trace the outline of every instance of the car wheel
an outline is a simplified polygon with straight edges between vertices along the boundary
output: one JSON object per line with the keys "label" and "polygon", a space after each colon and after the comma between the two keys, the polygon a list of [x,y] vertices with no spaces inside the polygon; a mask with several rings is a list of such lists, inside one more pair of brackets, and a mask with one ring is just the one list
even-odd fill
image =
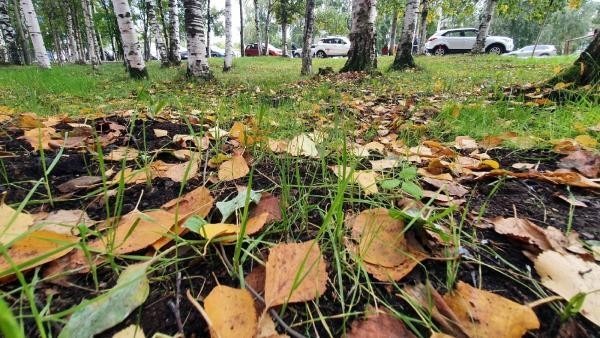
{"label": "car wheel", "polygon": [[539,55],[542,57],[547,57],[550,55],[546,53]]}
{"label": "car wheel", "polygon": [[318,52],[317,50],[316,56],[319,58],[326,58],[327,56],[327,55],[324,51],[320,50]]}
{"label": "car wheel", "polygon": [[439,56],[444,56],[446,54],[447,50],[448,49],[444,46],[438,46],[434,48],[433,53],[434,55]]}
{"label": "car wheel", "polygon": [[489,54],[500,55],[500,54],[504,53],[504,47],[500,45],[492,45],[488,47],[487,52]]}

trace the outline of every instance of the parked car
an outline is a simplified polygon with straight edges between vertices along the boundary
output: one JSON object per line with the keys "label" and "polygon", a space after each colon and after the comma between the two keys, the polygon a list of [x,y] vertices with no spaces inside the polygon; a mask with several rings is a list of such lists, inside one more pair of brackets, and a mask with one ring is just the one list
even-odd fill
{"label": "parked car", "polygon": [[[425,47],[428,53],[440,56],[451,53],[462,53],[469,52],[475,43],[476,38],[478,31],[474,28],[460,28],[456,29],[450,29],[438,31],[427,40]],[[514,47],[513,39],[501,36],[487,36],[485,43],[485,52],[492,54],[501,54],[512,51]]]}
{"label": "parked car", "polygon": [[555,46],[551,45],[530,45],[508,53],[503,55],[509,56],[528,57],[534,56],[539,57],[553,56],[557,55],[557,50]]}
{"label": "parked car", "polygon": [[311,46],[311,54],[317,57],[322,58],[333,56],[347,56],[350,49],[350,41],[346,37],[338,36],[333,36],[329,37],[322,38],[315,44]]}
{"label": "parked car", "polygon": [[[220,48],[215,46],[212,46],[211,49],[211,57],[216,57],[220,58],[221,57],[225,57],[225,49]],[[234,58],[235,57],[239,57],[240,53],[236,50],[232,50],[231,52]]]}
{"label": "parked car", "polygon": [[[245,56],[259,56],[258,44],[256,43],[252,43],[254,44],[250,44],[245,47]],[[282,50],[273,46],[270,43],[268,46],[268,55],[273,56],[281,56],[282,54]],[[264,45],[263,43],[263,47],[264,49]]]}

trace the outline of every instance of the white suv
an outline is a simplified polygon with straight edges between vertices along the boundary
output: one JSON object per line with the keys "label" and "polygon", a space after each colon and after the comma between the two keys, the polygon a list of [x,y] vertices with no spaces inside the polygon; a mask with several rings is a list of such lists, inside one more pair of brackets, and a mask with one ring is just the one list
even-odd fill
{"label": "white suv", "polygon": [[[441,56],[450,53],[462,53],[469,52],[474,45],[478,31],[474,28],[460,28],[458,29],[451,29],[438,31],[427,40],[425,47],[428,53]],[[485,52],[492,54],[501,54],[512,51],[514,47],[513,39],[508,37],[496,36],[487,36],[485,43]]]}
{"label": "white suv", "polygon": [[345,37],[335,36],[328,37],[322,38],[315,44],[311,46],[311,53],[315,56],[321,58],[332,56],[347,56],[350,49],[350,41]]}

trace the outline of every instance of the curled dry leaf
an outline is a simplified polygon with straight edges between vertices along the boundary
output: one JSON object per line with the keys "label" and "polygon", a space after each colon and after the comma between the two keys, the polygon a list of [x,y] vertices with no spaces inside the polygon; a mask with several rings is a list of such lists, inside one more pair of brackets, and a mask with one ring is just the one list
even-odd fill
{"label": "curled dry leaf", "polygon": [[476,141],[472,138],[468,136],[457,136],[455,139],[454,143],[454,147],[457,149],[474,149],[478,148],[478,145]]}
{"label": "curled dry leaf", "polygon": [[346,337],[349,338],[361,338],[365,337],[378,338],[412,338],[416,337],[411,331],[406,328],[402,321],[385,311],[377,311],[372,308],[367,308],[368,314],[364,320],[354,320]]}
{"label": "curled dry leaf", "polygon": [[264,312],[260,317],[258,323],[258,327],[257,332],[254,338],[289,338],[289,336],[283,334],[279,334],[276,330],[274,321],[273,320],[268,312]]}
{"label": "curled dry leaf", "polygon": [[384,281],[392,280],[396,281],[401,279],[411,271],[421,261],[427,257],[412,238],[404,238],[404,221],[390,217],[388,209],[379,208],[363,211],[357,216],[346,219],[346,225],[351,231],[351,238],[346,241],[346,248],[358,256],[366,271],[372,274],[376,279]]}
{"label": "curled dry leaf", "polygon": [[214,288],[204,300],[204,305],[206,313],[210,321],[211,338],[229,338],[252,337],[256,334],[258,326],[258,320],[256,311],[254,305],[254,301],[250,293],[244,289],[237,289],[226,286],[220,285]]}
{"label": "curled dry leaf", "polygon": [[149,169],[140,169],[136,170],[129,168],[124,168],[115,174],[112,179],[111,184],[119,184],[122,178],[125,185],[126,184],[137,184],[146,183],[154,178],[152,171]]}
{"label": "curled dry leaf", "polygon": [[370,161],[372,168],[373,171],[383,171],[387,169],[390,169],[402,166],[402,161],[399,159],[383,159],[381,160],[374,160]]}
{"label": "curled dry leaf", "polygon": [[585,176],[589,178],[595,178],[599,176],[600,170],[600,154],[594,152],[582,150],[578,150],[561,159],[558,164],[561,168],[571,169],[575,169]]}
{"label": "curled dry leaf", "polygon": [[57,189],[62,193],[68,193],[84,189],[87,189],[96,184],[102,182],[102,177],[98,176],[81,176],[74,179],[68,181],[57,186]]}
{"label": "curled dry leaf", "polygon": [[[42,230],[29,232],[23,237],[15,241],[8,249],[8,255],[18,270],[23,271],[33,268],[54,260],[63,256],[71,251],[78,238],[73,236],[55,233],[50,231]],[[0,259],[0,279],[15,274],[11,265],[3,255]]]}
{"label": "curled dry leaf", "polygon": [[266,265],[265,290],[265,303],[267,308],[279,305],[290,303],[307,301],[320,297],[326,290],[327,279],[326,262],[322,256],[320,248],[317,242],[313,240],[308,242],[287,244],[279,244],[271,248]]}
{"label": "curled dry leaf", "polygon": [[231,159],[222,163],[219,167],[218,176],[221,181],[229,181],[237,179],[244,177],[249,173],[250,169],[246,161],[243,156],[239,155],[234,155]]}
{"label": "curled dry leaf", "polygon": [[159,138],[163,137],[167,137],[168,136],[168,132],[167,130],[159,129],[153,129],[153,130],[155,137]]}
{"label": "curled dry leaf", "polygon": [[139,156],[139,152],[137,149],[126,147],[118,147],[110,152],[109,154],[104,157],[104,160],[109,161],[123,161],[121,160],[130,161],[134,160]]}
{"label": "curled dry leaf", "polygon": [[529,330],[538,329],[540,325],[538,318],[531,308],[514,302],[498,295],[472,287],[466,283],[458,282],[455,289],[443,296],[446,303],[456,316],[470,338],[486,338],[490,337],[505,338],[520,338]]}
{"label": "curled dry leaf", "polygon": [[81,210],[58,210],[50,213],[41,218],[37,219],[34,225],[35,229],[45,230],[61,234],[70,235],[79,235],[78,225],[82,225],[87,228],[91,227],[95,222],[91,220],[85,211]]}
{"label": "curled dry leaf", "polygon": [[349,167],[337,166],[332,166],[330,167],[337,176],[347,178],[351,177],[350,181],[359,185],[362,189],[365,195],[370,195],[375,194],[379,192],[377,185],[377,180],[378,174],[371,170],[355,170]]}
{"label": "curled dry leaf", "polygon": [[600,189],[600,184],[577,173],[566,169],[559,169],[555,171],[546,171],[542,172],[534,171],[530,171],[521,173],[517,173],[501,169],[496,169],[477,177],[480,179],[489,177],[504,176],[525,179],[537,179],[549,182],[555,184],[562,184],[571,186],[575,186],[583,188],[589,188]]}
{"label": "curled dry leaf", "polygon": [[317,149],[314,141],[306,134],[302,134],[295,137],[288,142],[288,145],[286,150],[290,155],[295,156],[305,156],[315,158],[319,158],[319,153]]}
{"label": "curled dry leaf", "polygon": [[56,132],[54,128],[47,127],[49,128],[37,128],[29,130],[24,131],[24,135],[18,138],[24,140],[30,144],[35,152],[41,149],[46,150],[51,150],[52,148],[49,143],[54,137]]}
{"label": "curled dry leaf", "polygon": [[177,144],[180,148],[192,148],[192,144],[196,149],[201,150],[205,150],[209,148],[210,142],[209,138],[206,136],[203,137],[184,134],[178,134],[173,136],[173,143]]}
{"label": "curled dry leaf", "polygon": [[282,220],[282,217],[280,203],[280,199],[278,196],[274,196],[268,193],[262,193],[260,200],[254,208],[250,212],[250,217],[258,216],[263,213],[267,213],[266,221],[264,222],[269,223]]}
{"label": "curled dry leaf", "polygon": [[9,206],[5,204],[2,199],[0,202],[0,245],[6,245],[14,239],[27,231],[34,222],[34,220],[32,216],[26,213],[18,212]]}
{"label": "curled dry leaf", "polygon": [[175,182],[180,182],[191,179],[197,176],[199,168],[198,167],[199,159],[195,158],[194,160],[182,163],[174,164],[170,163],[166,163],[160,160],[154,162],[150,164],[150,168],[154,177],[159,177],[168,178]]}
{"label": "curled dry leaf", "polygon": [[[205,224],[200,228],[199,233],[204,239],[211,240],[217,238],[221,241],[227,243],[231,243],[235,241],[242,230],[242,224],[233,224],[218,223],[214,224]],[[266,211],[260,214],[249,218],[246,223],[245,234],[246,236],[254,234],[262,230],[262,229],[267,222],[269,215]]]}
{"label": "curled dry leaf", "polygon": [[585,261],[579,257],[569,254],[562,254],[555,251],[545,251],[536,258],[534,263],[535,269],[540,276],[542,284],[551,290],[567,300],[571,300],[574,296],[580,293],[585,293],[586,295],[580,310],[581,314],[598,326],[600,326],[600,284],[600,266],[593,262]]}
{"label": "curled dry leaf", "polygon": [[458,197],[462,197],[469,192],[466,188],[458,183],[452,181],[442,180],[434,178],[428,177],[423,177],[421,180],[439,189],[443,192],[449,195]]}

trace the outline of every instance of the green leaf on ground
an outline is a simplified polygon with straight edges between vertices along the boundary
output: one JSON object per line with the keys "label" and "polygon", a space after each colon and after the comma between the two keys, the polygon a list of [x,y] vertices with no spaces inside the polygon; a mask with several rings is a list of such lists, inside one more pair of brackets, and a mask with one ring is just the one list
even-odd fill
{"label": "green leaf on ground", "polygon": [[[225,222],[227,218],[232,215],[235,211],[244,207],[248,196],[248,190],[244,188],[238,191],[238,195],[229,201],[219,202],[216,203],[216,206],[223,216],[222,222]],[[261,193],[251,190],[250,189],[249,201],[258,204],[261,198]]]}
{"label": "green leaf on ground", "polygon": [[195,215],[186,220],[182,227],[184,227],[195,233],[200,233],[201,228],[208,223],[206,220],[199,216]]}

